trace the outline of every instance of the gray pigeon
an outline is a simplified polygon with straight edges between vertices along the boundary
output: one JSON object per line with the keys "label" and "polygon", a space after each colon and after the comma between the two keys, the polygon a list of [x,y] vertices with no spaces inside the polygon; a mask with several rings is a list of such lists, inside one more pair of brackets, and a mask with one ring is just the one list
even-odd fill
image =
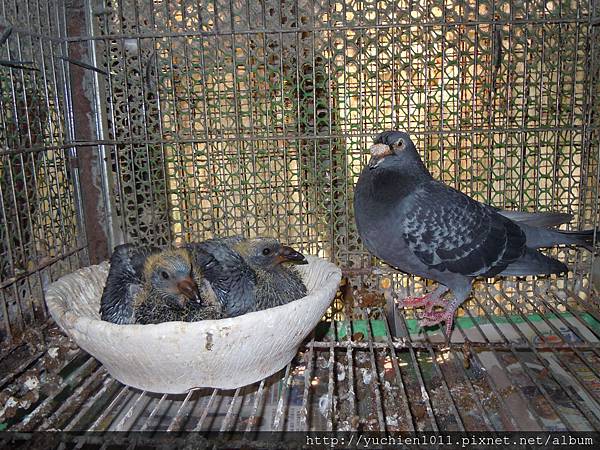
{"label": "gray pigeon", "polygon": [[[281,305],[305,296],[307,292],[305,285],[296,270],[287,264],[305,264],[306,260],[303,255],[290,247],[281,245],[276,239],[261,237],[248,239],[239,236],[224,238],[216,238],[197,243],[186,244],[195,257],[195,264],[209,281],[215,293],[220,299],[227,317],[234,317],[247,313]],[[213,261],[206,258],[207,254],[216,260],[219,269],[212,269]]]}
{"label": "gray pigeon", "polygon": [[[357,228],[365,247],[377,257],[402,271],[437,281],[441,284],[435,291],[421,298],[405,299],[401,306],[426,307],[420,322],[420,326],[430,326],[445,322],[446,332],[449,339],[456,310],[469,296],[473,278],[477,276],[555,274],[566,272],[567,268],[562,262],[544,255],[535,249],[563,244],[579,245],[590,249],[595,230],[568,232],[548,228],[568,221],[571,215],[555,213],[530,213],[503,211],[477,201],[433,178],[422,162],[408,134],[398,131],[388,131],[379,135],[370,150],[371,160],[361,173],[355,189],[354,204]],[[445,301],[441,297],[450,289],[454,297]],[[434,310],[437,305],[443,309]]]}

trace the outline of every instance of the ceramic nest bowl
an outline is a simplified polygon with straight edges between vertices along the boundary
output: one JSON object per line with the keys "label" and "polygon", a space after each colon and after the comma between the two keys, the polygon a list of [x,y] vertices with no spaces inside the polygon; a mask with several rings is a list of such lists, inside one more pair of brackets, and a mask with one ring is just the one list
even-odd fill
{"label": "ceramic nest bowl", "polygon": [[169,322],[153,325],[118,325],[100,320],[99,309],[101,296],[109,267],[108,262],[84,268],[64,276],[49,286],[46,295],[48,307],[55,321],[80,347],[100,361],[114,378],[127,385],[152,392],[167,393],[183,393],[197,387],[232,389],[256,382],[278,371],[291,361],[304,338],[314,329],[334,298],[341,276],[341,270],[331,263],[316,257],[307,256],[308,264],[297,267],[308,289],[308,295],[289,304],[232,318],[194,322]]}

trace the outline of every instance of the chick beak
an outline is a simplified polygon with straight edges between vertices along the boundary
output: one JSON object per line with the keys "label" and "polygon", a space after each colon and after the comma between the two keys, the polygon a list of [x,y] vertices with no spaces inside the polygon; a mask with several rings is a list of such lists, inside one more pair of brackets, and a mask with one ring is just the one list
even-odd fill
{"label": "chick beak", "polygon": [[177,288],[180,293],[187,299],[201,304],[198,288],[195,282],[189,277],[186,278],[182,279],[177,283]]}
{"label": "chick beak", "polygon": [[304,255],[298,252],[292,248],[288,246],[282,246],[276,258],[278,263],[287,262],[293,262],[297,264],[308,264],[308,262],[304,256]]}

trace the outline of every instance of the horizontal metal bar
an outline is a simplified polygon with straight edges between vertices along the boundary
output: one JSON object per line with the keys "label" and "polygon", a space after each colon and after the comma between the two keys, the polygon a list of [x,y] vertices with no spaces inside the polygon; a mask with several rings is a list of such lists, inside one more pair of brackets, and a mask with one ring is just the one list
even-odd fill
{"label": "horizontal metal bar", "polygon": [[[336,134],[326,133],[273,135],[241,134],[233,136],[225,136],[221,134],[216,134],[202,137],[166,139],[134,139],[79,141],[66,141],[61,145],[53,145],[1,150],[0,156],[41,152],[51,150],[63,150],[75,148],[83,149],[100,145],[114,145],[123,146],[134,145],[138,146],[168,144],[186,144],[213,143],[216,138],[221,142],[256,141],[286,141],[330,139],[374,138],[378,132],[366,133],[349,132]],[[600,125],[591,125],[587,127],[582,126],[546,127],[480,128],[465,128],[449,130],[440,129],[414,130],[409,130],[410,135],[421,136],[487,134],[503,134],[549,132],[582,132],[586,130],[594,130],[600,128]],[[364,269],[352,269],[348,268],[345,273],[359,274],[366,273]]]}
{"label": "horizontal metal bar", "polygon": [[39,265],[32,269],[22,273],[14,277],[4,280],[0,284],[0,289],[3,289],[38,272],[43,269],[69,257],[85,249],[86,249],[87,245],[83,245],[53,258],[51,258]]}
{"label": "horizontal metal bar", "polygon": [[271,34],[314,33],[345,31],[361,31],[397,29],[417,27],[422,28],[440,27],[444,28],[476,26],[487,25],[491,26],[528,25],[547,25],[578,24],[589,25],[588,16],[577,18],[559,18],[496,20],[468,20],[420,22],[410,22],[406,23],[396,22],[387,24],[345,25],[322,27],[309,27],[287,28],[277,27],[227,31],[229,30],[207,31],[201,31],[187,30],[183,32],[143,33],[134,34],[128,33],[116,33],[97,36],[70,36],[63,40],[67,42],[74,42],[98,40],[143,39],[152,39],[186,37],[194,37],[217,38],[223,36],[235,36]]}
{"label": "horizontal metal bar", "polygon": [[[488,342],[468,341],[470,346],[474,348],[505,350],[515,349],[520,350],[534,349],[541,350],[555,349],[559,350],[575,348],[582,350],[591,350],[600,348],[600,342],[561,343],[541,343],[533,345],[517,343],[512,344],[504,342]],[[435,349],[439,349],[448,350],[452,348],[462,348],[465,342],[434,342],[428,343],[424,341],[419,341],[403,338],[397,338],[393,340],[393,347],[398,350],[413,348],[427,350],[430,345]],[[309,348],[328,348],[332,345],[337,348],[346,350],[350,344],[355,349],[368,349],[370,344],[364,341],[346,341],[326,342],[317,341],[304,344]],[[386,349],[390,348],[388,343],[380,342],[372,342],[373,347],[377,349]]]}

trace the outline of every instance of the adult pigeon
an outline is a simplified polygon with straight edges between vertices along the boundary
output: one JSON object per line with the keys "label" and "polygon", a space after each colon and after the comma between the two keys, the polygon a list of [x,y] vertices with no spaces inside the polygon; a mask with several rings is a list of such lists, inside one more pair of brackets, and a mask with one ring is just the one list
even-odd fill
{"label": "adult pigeon", "polygon": [[[285,304],[305,296],[307,292],[305,285],[294,267],[288,267],[289,264],[306,264],[306,258],[291,247],[281,245],[276,239],[261,237],[248,239],[240,236],[210,239],[199,243],[193,243],[185,245],[195,257],[195,265],[201,269],[219,298],[228,317],[234,317],[247,313]],[[215,260],[218,265],[218,270],[211,266],[216,262],[207,258],[207,254]]]}
{"label": "adult pigeon", "polygon": [[164,250],[146,247],[136,247],[130,244],[117,246],[111,258],[111,266],[101,301],[101,316],[103,320],[121,324],[135,323],[146,324],[177,320],[189,321],[222,318],[221,307],[208,281],[204,278],[203,273],[192,265],[191,255],[184,249],[168,249]]}
{"label": "adult pigeon", "polygon": [[[590,249],[595,230],[568,232],[545,228],[567,221],[570,215],[551,213],[542,214],[502,211],[477,201],[433,178],[422,162],[416,149],[408,134],[398,131],[390,131],[379,134],[370,150],[372,158],[361,174],[355,188],[354,205],[357,228],[364,245],[374,255],[402,271],[437,281],[440,285],[435,291],[421,298],[404,299],[401,306],[426,307],[420,322],[421,326],[430,326],[446,322],[446,337],[450,337],[456,309],[469,297],[473,278],[477,276],[555,274],[566,272],[567,268],[562,262],[544,255],[535,249],[562,244],[580,245]],[[445,301],[441,298],[450,289],[454,297]],[[437,305],[443,309],[434,310]]]}

